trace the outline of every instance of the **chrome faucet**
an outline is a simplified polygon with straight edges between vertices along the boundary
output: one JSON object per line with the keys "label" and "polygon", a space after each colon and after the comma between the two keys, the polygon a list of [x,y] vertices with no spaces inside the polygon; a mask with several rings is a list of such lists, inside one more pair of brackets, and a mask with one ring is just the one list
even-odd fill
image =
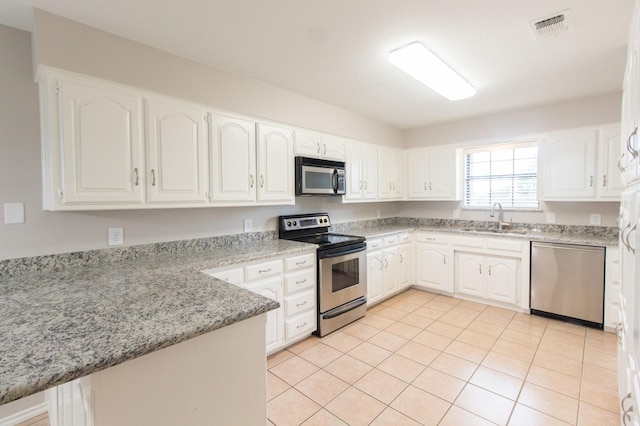
{"label": "chrome faucet", "polygon": [[498,231],[502,231],[503,216],[503,212],[502,205],[498,202],[497,202],[493,204],[492,209],[490,216],[491,217],[495,217],[495,213],[496,207],[497,205],[498,211]]}

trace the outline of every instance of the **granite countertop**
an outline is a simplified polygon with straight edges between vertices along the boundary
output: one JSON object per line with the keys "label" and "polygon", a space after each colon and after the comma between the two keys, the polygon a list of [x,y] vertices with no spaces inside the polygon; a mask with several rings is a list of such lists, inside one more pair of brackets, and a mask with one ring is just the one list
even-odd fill
{"label": "granite countertop", "polygon": [[[7,263],[18,269],[19,261],[6,261],[0,267],[0,396],[0,405],[223,327],[277,308],[277,302],[206,275],[200,271],[232,264],[316,250],[314,245],[276,239],[225,244],[197,250],[183,248],[175,253],[164,252],[111,262],[92,262],[87,258],[83,265],[67,266],[61,271],[51,270],[47,262],[64,263],[60,255],[49,256],[36,267],[32,258],[26,258],[21,273],[10,275]],[[80,259],[91,256],[84,254],[70,254]]]}

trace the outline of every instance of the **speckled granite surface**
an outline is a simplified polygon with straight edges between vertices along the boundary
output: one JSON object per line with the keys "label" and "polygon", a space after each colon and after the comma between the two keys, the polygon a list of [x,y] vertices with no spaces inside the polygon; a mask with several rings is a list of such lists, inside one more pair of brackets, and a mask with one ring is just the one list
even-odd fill
{"label": "speckled granite surface", "polygon": [[203,274],[199,271],[236,263],[316,250],[314,245],[274,239],[230,236],[197,241],[180,242],[119,249],[119,253],[105,253],[106,250],[80,254],[59,255],[6,262],[0,277],[0,399],[2,404],[123,362],[277,308],[277,302]]}
{"label": "speckled granite surface", "polygon": [[513,223],[502,233],[494,232],[497,226],[495,221],[478,221],[435,219],[409,218],[388,218],[382,219],[336,224],[331,227],[332,232],[336,232],[373,238],[399,232],[416,230],[433,232],[456,233],[466,235],[488,236],[500,238],[520,238],[535,241],[562,242],[566,243],[603,246],[618,246],[618,228],[598,226],[581,226]]}

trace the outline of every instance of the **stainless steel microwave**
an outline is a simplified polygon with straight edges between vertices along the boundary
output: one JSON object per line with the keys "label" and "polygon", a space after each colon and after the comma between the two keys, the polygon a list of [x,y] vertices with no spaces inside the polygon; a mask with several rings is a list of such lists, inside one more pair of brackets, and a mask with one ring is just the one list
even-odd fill
{"label": "stainless steel microwave", "polygon": [[305,157],[295,157],[295,180],[296,196],[331,195],[344,195],[346,186],[345,162],[324,160]]}

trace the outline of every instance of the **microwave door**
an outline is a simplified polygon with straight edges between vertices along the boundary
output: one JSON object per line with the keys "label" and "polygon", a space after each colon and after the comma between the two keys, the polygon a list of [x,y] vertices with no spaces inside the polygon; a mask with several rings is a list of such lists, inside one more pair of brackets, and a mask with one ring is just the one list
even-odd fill
{"label": "microwave door", "polygon": [[333,178],[332,169],[324,167],[306,166],[302,166],[302,191],[306,194],[330,194],[334,193],[333,188]]}

